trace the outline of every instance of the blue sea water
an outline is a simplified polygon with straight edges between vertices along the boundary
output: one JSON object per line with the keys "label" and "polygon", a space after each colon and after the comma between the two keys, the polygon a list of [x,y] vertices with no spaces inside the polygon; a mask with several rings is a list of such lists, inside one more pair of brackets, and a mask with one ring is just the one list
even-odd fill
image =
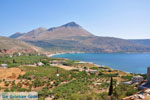
{"label": "blue sea water", "polygon": [[51,56],[54,57],[65,58],[73,60],[77,60],[89,62],[92,62],[99,65],[105,65],[111,68],[124,71],[134,73],[146,73],[148,65],[149,67],[150,65],[150,53],[136,53],[132,54],[122,53],[104,53],[100,54],[94,53],[77,53],[73,54],[63,54]]}

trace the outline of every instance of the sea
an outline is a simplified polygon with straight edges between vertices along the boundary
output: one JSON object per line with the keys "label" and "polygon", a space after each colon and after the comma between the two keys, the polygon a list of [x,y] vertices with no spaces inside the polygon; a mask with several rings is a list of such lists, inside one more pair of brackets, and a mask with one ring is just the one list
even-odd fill
{"label": "sea", "polygon": [[70,54],[62,54],[54,55],[51,57],[62,58],[66,58],[72,60],[77,60],[87,62],[91,62],[98,65],[104,65],[109,67],[113,69],[119,70],[131,73],[136,73],[145,74],[147,71],[147,67],[150,67],[150,53],[74,53]]}

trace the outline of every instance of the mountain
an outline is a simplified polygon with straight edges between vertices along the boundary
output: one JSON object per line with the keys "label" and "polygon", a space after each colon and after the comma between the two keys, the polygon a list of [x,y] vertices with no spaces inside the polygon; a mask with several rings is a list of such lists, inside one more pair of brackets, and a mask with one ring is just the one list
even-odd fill
{"label": "mountain", "polygon": [[31,45],[22,41],[14,39],[12,39],[5,37],[0,37],[0,53],[8,53],[12,54],[16,52],[18,52],[31,53],[36,52],[40,50],[39,48]]}
{"label": "mountain", "polygon": [[68,23],[64,25],[57,27],[47,29],[45,28],[39,28],[31,31],[19,37],[17,37],[17,39],[24,40],[46,40],[55,39],[59,39],[67,37],[76,36],[92,36],[92,34],[85,30],[80,26],[74,22],[69,22],[71,23]]}
{"label": "mountain", "polygon": [[8,37],[13,38],[14,38],[14,39],[19,37],[23,35],[24,35],[24,33],[16,32],[16,33]]}
{"label": "mountain", "polygon": [[147,46],[142,44],[137,43],[133,41],[118,38],[110,37],[104,37],[96,36],[92,34],[84,29],[78,24],[74,22],[71,22],[64,25],[58,27],[48,28],[50,29],[43,28],[39,28],[26,33],[25,34],[18,37],[16,39],[22,40],[30,43],[36,46],[41,47],[47,50],[58,51],[72,51],[89,52],[95,53],[110,52],[108,53],[115,52],[150,52],[150,47]]}
{"label": "mountain", "polygon": [[149,46],[150,48],[150,39],[131,39],[130,41],[141,44],[147,46]]}

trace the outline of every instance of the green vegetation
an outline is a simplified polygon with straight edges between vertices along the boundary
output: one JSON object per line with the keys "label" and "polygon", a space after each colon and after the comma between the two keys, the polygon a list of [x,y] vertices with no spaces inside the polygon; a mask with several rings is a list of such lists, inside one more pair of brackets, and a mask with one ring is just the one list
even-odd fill
{"label": "green vegetation", "polygon": [[[11,87],[9,88],[4,88],[3,91],[7,92],[11,91],[13,92],[17,91],[21,92],[28,91],[37,91],[39,96],[39,100],[43,100],[47,97],[52,96],[54,100],[120,100],[124,97],[129,96],[137,92],[137,90],[133,87],[135,86],[123,85],[121,84],[117,85],[117,80],[111,78],[114,77],[119,77],[119,75],[118,71],[111,70],[110,68],[106,67],[98,67],[94,66],[91,64],[81,64],[81,65],[76,61],[67,60],[59,58],[49,58],[45,56],[29,55],[31,56],[22,55],[24,56],[16,56],[18,55],[11,57],[2,57],[0,60],[0,64],[5,63],[9,65],[9,67],[16,67],[20,68],[22,72],[26,73],[17,77],[19,81],[20,82],[12,81],[7,81],[7,79],[0,80],[0,84],[1,83],[3,82],[6,87]],[[86,69],[88,68],[99,71],[98,72],[98,74],[92,74],[88,73],[85,71],[80,71],[79,69],[65,70],[56,66],[52,66],[51,67],[50,62],[54,60],[57,61],[66,61],[64,65],[76,67],[74,66],[82,66],[78,68],[82,68]],[[132,74],[130,75],[122,76],[121,78],[126,80],[130,80],[131,79],[133,75]],[[28,66],[30,65],[34,65],[39,62],[41,62],[45,65],[41,66]],[[105,92],[108,91],[110,92]]]}
{"label": "green vegetation", "polygon": [[114,100],[120,100],[125,97],[128,96],[130,96],[136,93],[137,93],[137,89],[134,88],[134,86],[126,85],[121,84],[119,85],[115,88],[113,93],[113,97],[117,99]]}
{"label": "green vegetation", "polygon": [[62,65],[71,66],[74,64],[75,64],[76,61],[68,60]]}
{"label": "green vegetation", "polygon": [[126,76],[122,76],[122,78],[127,80],[130,81],[131,80],[133,76],[132,75],[128,75]]}
{"label": "green vegetation", "polygon": [[0,64],[6,63],[6,65],[7,63],[9,67],[18,67],[19,65],[32,64],[39,62],[40,60],[46,58],[45,56],[31,56],[33,55],[29,56],[27,56],[23,55],[25,56],[20,56],[6,57],[1,57],[0,60]]}
{"label": "green vegetation", "polygon": [[[57,79],[61,81],[65,80],[69,80],[71,78],[68,77],[70,73],[69,72],[65,70],[57,67],[51,66],[37,67],[33,67],[25,66],[21,68],[23,70],[27,72],[27,73],[22,76],[22,78],[26,79],[33,78],[45,78],[51,80]],[[58,71],[60,75],[59,78],[56,77],[57,69],[58,68]]]}
{"label": "green vegetation", "polygon": [[60,98],[69,99],[70,96],[75,93],[82,93],[82,94],[88,91],[86,90],[89,90],[88,85],[87,87],[88,83],[87,80],[83,79],[76,79],[78,80],[74,80],[66,84],[64,84],[55,88],[53,91],[53,92],[57,98]]}
{"label": "green vegetation", "polygon": [[49,65],[49,61],[47,60],[42,60],[41,62],[45,65]]}

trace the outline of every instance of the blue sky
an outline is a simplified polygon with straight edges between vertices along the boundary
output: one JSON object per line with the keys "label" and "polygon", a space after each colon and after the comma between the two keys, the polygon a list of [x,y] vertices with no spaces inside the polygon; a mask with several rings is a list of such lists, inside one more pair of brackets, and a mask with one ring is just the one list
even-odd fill
{"label": "blue sky", "polygon": [[8,36],[16,32],[27,32],[33,29],[40,27],[44,27],[48,28],[61,25],[69,22],[74,21],[90,32],[96,35],[101,36],[107,36],[123,38],[128,39],[143,39],[147,38],[150,39],[150,0],[0,0],[0,35],[3,36]]}

